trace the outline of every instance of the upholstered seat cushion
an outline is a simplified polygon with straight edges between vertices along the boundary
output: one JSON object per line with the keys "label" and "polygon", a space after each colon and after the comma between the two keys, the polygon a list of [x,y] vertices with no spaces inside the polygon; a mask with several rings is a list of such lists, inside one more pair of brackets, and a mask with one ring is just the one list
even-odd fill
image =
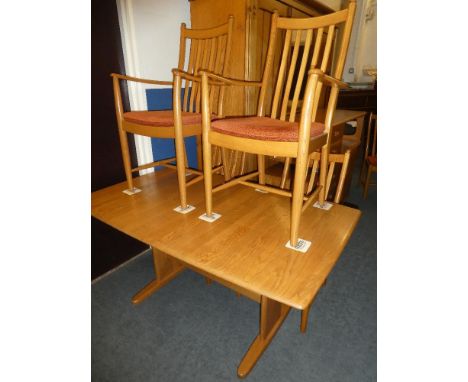
{"label": "upholstered seat cushion", "polygon": [[368,163],[373,166],[377,166],[377,157],[375,156],[368,156],[367,159]]}
{"label": "upholstered seat cushion", "polygon": [[[160,111],[137,111],[127,112],[122,115],[125,121],[143,125],[153,126],[160,127],[169,127],[174,126],[173,114],[173,110],[164,110]],[[201,113],[182,112],[182,125],[190,125],[201,124]]]}
{"label": "upholstered seat cushion", "polygon": [[[227,118],[214,121],[211,125],[212,130],[224,134],[245,138],[270,141],[294,142],[298,142],[299,124],[296,122],[287,122],[265,117],[245,117],[241,118]],[[311,128],[311,138],[321,135],[324,130],[324,124],[313,122]]]}

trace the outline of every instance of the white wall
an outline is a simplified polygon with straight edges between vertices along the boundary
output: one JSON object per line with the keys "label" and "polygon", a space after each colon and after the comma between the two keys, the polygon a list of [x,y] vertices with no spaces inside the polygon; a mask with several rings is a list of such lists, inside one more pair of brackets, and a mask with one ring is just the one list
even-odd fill
{"label": "white wall", "polygon": [[133,6],[135,25],[135,32],[137,48],[140,59],[140,73],[143,77],[166,80],[172,80],[171,69],[177,67],[180,31],[180,25],[183,21],[190,27],[190,12],[189,1],[183,0],[170,1],[164,0],[132,0]]}
{"label": "white wall", "polygon": [[337,11],[338,10],[342,9],[342,0],[322,0],[321,3]]}
{"label": "white wall", "polygon": [[368,0],[363,13],[360,38],[356,48],[356,58],[355,65],[356,81],[361,82],[372,82],[372,78],[363,72],[364,69],[369,68],[377,68],[377,0]]}
{"label": "white wall", "polygon": [[[368,68],[377,68],[377,0],[357,0],[357,8],[347,58],[343,74],[343,80],[347,82],[372,82],[372,78],[363,73],[363,69]],[[354,73],[349,73],[349,68],[354,68]]]}

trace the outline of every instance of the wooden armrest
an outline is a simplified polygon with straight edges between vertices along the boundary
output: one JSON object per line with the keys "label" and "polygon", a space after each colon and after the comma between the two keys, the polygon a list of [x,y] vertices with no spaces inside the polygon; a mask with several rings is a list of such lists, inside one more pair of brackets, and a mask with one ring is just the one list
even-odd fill
{"label": "wooden armrest", "polygon": [[348,84],[333,77],[326,74],[320,69],[311,69],[307,74],[311,75],[315,74],[319,76],[320,80],[327,83],[327,84],[341,88],[348,88],[349,86]]}
{"label": "wooden armrest", "polygon": [[200,76],[196,76],[185,71],[177,68],[173,68],[172,71],[173,75],[182,77],[182,78],[197,82],[201,82],[201,78]]}
{"label": "wooden armrest", "polygon": [[205,75],[210,78],[217,80],[221,82],[221,84],[236,86],[250,86],[261,87],[262,83],[262,82],[251,81],[247,81],[229,78],[209,72],[210,71],[201,70],[199,71],[200,75]]}
{"label": "wooden armrest", "polygon": [[[196,75],[196,76],[187,72],[176,68],[177,69],[172,69],[172,71],[175,76],[179,76],[186,79],[191,80],[195,82],[201,82],[201,77],[200,75]],[[210,86],[211,85],[226,85],[222,82],[218,81],[209,81]]]}
{"label": "wooden armrest", "polygon": [[162,81],[146,79],[138,78],[115,73],[111,73],[111,77],[119,79],[124,80],[143,83],[159,85],[171,85],[174,83],[171,81]]}

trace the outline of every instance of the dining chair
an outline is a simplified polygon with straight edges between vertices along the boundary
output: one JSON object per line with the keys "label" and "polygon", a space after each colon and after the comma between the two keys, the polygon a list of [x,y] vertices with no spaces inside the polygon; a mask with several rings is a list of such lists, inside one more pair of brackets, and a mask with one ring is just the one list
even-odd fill
{"label": "dining chair", "polygon": [[[199,218],[212,222],[220,216],[213,212],[212,194],[238,184],[249,186],[261,191],[273,193],[292,198],[290,229],[290,239],[286,246],[298,250],[303,250],[307,242],[298,238],[298,234],[301,212],[318,199],[322,206],[325,201],[325,185],[329,151],[327,142],[339,89],[348,85],[339,80],[342,74],[350,37],[356,5],[355,0],[350,0],[348,8],[328,15],[310,18],[283,18],[274,13],[271,20],[271,28],[266,60],[262,80],[258,82],[237,80],[214,74],[207,70],[200,71],[202,78],[202,115],[206,213]],[[222,82],[227,86],[252,86],[260,88],[257,110],[257,115],[252,117],[228,118],[212,121],[209,97],[209,80]],[[251,173],[236,177],[214,188],[212,187],[211,164],[211,145],[257,154],[258,170]],[[287,157],[296,159],[294,182],[292,191],[282,190],[265,184],[265,156]],[[306,171],[312,154],[321,148],[320,186],[310,193],[304,196]],[[316,121],[316,116],[323,85],[331,87],[324,124]],[[341,40],[336,57],[334,75],[330,76],[324,72],[328,64],[337,33]],[[278,72],[274,73],[272,69],[277,41],[283,44]],[[270,95],[272,100],[270,116],[266,116],[266,108],[268,89],[274,83],[274,90]],[[306,70],[308,74],[303,99],[299,100]],[[301,104],[300,117],[298,123],[296,120]],[[251,180],[258,178],[256,182]]]}
{"label": "dining chair", "polygon": [[[370,180],[372,173],[377,172],[377,114],[371,113],[369,117],[369,122],[367,127],[367,131],[365,149],[363,161],[361,169],[360,179],[364,186],[364,199],[367,199],[368,193],[368,189],[370,184]],[[365,179],[362,178],[365,173]],[[371,184],[375,186],[375,183]]]}
{"label": "dining chair", "polygon": [[[202,67],[218,74],[226,75],[231,46],[234,19],[231,15],[225,24],[207,29],[188,29],[185,23],[181,24],[178,68],[173,70],[173,81],[163,81],[137,78],[119,74],[112,73],[115,105],[121,147],[128,189],[123,192],[130,195],[140,192],[138,188],[134,187],[132,173],[145,169],[158,166],[163,166],[177,170],[180,204],[176,211],[184,213],[188,212],[194,208],[187,204],[186,187],[203,180],[203,173],[201,169],[201,121],[200,104],[201,94],[200,79],[198,72]],[[155,85],[171,85],[173,93],[173,109],[156,111],[124,111],[119,80],[131,81]],[[131,133],[150,137],[171,139],[175,141],[175,157],[155,161],[132,168],[130,160],[127,133]],[[188,168],[184,138],[190,136],[197,136],[197,154],[199,170]],[[213,114],[220,111],[218,107],[224,96],[224,89],[218,89],[210,94],[210,104]],[[186,169],[191,173],[197,174],[195,178],[186,181]],[[224,166],[220,165],[210,171],[222,171]]]}
{"label": "dining chair", "polygon": [[[343,189],[347,174],[351,155],[351,151],[348,149],[344,154],[335,154],[329,153],[328,160],[327,176],[325,182],[325,200],[330,200],[330,192],[332,188],[332,181],[335,175],[337,178],[337,184],[332,200],[334,204],[339,204],[342,198]],[[317,176],[320,166],[321,152],[314,152],[310,157],[310,175],[308,179],[306,179],[307,186],[305,194],[309,194],[314,189],[317,182]]]}
{"label": "dining chair", "polygon": [[[343,154],[329,154],[329,168],[327,172],[327,176],[325,192],[325,196],[326,200],[332,200],[334,204],[340,204],[342,201],[344,182],[345,182],[351,155],[351,150],[349,149]],[[320,156],[320,152],[314,152],[311,157],[313,162],[312,163],[311,172],[308,183],[308,190],[311,189],[314,183],[319,166]],[[306,332],[309,314],[312,303],[301,311],[300,332]],[[338,181],[335,193],[333,198],[329,198],[332,180],[333,176],[336,171],[338,177]],[[326,285],[327,279],[322,283],[322,287]],[[336,165],[341,163],[341,167]]]}

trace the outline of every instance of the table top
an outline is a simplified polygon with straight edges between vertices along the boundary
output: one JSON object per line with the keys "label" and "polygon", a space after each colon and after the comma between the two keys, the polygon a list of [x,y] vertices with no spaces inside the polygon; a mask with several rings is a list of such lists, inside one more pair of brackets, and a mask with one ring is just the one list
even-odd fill
{"label": "table top", "polygon": [[284,247],[289,238],[290,199],[276,195],[260,193],[249,187],[238,185],[213,195],[214,211],[223,216],[212,224],[197,218],[205,212],[203,181],[188,188],[188,202],[197,208],[186,216],[172,211],[179,203],[176,172],[167,169],[134,178],[135,186],[143,191],[129,197],[121,191],[127,187],[125,182],[92,193],[92,216],[133,237],[178,259],[184,263],[247,289],[298,309],[305,309],[312,301],[333,267],[350,237],[360,217],[360,211],[340,205],[335,205],[328,211],[310,207],[302,214],[299,238],[313,241],[310,248],[305,254]]}

